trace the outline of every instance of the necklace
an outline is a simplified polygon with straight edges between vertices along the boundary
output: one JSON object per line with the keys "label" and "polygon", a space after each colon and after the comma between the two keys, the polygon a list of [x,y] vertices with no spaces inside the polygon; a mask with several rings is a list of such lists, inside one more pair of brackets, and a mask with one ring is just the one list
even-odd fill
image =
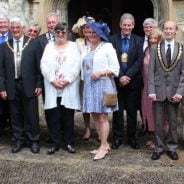
{"label": "necklace", "polygon": [[6,42],[8,47],[12,52],[16,54],[17,57],[19,57],[21,52],[28,46],[30,41],[31,41],[31,38],[29,38],[25,44],[22,48],[22,50],[21,48],[19,52],[15,51],[15,49],[14,48],[10,46],[9,41]]}
{"label": "necklace", "polygon": [[158,43],[157,48],[157,53],[159,60],[159,64],[160,62],[161,67],[164,71],[166,74],[167,74],[173,70],[174,70],[174,69],[177,65],[181,56],[183,49],[183,45],[180,43],[178,43],[178,47],[179,47],[177,54],[177,55],[174,61],[171,65],[172,66],[167,67],[163,61],[163,56],[161,52],[161,43],[162,42]]}
{"label": "necklace", "polygon": [[89,51],[94,51],[95,54],[105,43],[103,42],[101,42],[97,44],[95,49],[92,49],[90,44],[89,46],[88,44],[87,49],[87,53],[91,52]]}

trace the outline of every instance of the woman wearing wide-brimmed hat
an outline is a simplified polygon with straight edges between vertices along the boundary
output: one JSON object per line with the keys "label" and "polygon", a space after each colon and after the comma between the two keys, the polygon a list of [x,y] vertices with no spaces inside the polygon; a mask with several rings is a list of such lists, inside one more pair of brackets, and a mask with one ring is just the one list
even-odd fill
{"label": "woman wearing wide-brimmed hat", "polygon": [[[88,34],[89,24],[88,26],[85,20],[85,17],[81,17],[83,18],[79,18],[76,24],[73,25],[72,30],[75,33],[79,34],[80,37],[76,39],[76,42],[81,52],[82,52],[83,47],[87,46],[89,43],[88,38]],[[83,116],[85,128],[85,132],[83,136],[83,140],[87,141],[87,139],[88,141],[91,135],[90,122],[90,114],[88,113],[83,113]],[[91,17],[87,17],[92,21],[95,21],[95,19]],[[81,84],[81,92],[82,90],[82,82]]]}
{"label": "woman wearing wide-brimmed hat", "polygon": [[110,127],[109,128],[108,113],[118,110],[118,104],[113,106],[109,106],[103,105],[103,98],[104,92],[112,93],[117,91],[114,84],[114,76],[118,76],[119,72],[119,65],[116,53],[111,43],[108,43],[108,36],[110,31],[106,23],[102,23],[94,22],[87,18],[85,18],[87,25],[89,25],[88,35],[89,45],[83,49],[82,54],[82,77],[84,81],[83,98],[83,112],[87,113],[91,113],[95,122],[98,135],[101,143],[99,148],[95,150],[91,151],[91,153],[95,154],[94,159],[95,160],[103,159],[108,152],[110,148],[107,140],[108,138]]}

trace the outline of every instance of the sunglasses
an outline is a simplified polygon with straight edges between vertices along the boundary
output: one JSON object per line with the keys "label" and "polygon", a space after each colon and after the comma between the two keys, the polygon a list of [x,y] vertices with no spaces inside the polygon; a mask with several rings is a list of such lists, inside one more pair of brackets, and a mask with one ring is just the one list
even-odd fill
{"label": "sunglasses", "polygon": [[30,32],[37,33],[38,33],[38,30],[29,29],[28,31]]}
{"label": "sunglasses", "polygon": [[65,35],[66,33],[66,31],[60,30],[56,30],[55,32],[56,34],[60,34]]}

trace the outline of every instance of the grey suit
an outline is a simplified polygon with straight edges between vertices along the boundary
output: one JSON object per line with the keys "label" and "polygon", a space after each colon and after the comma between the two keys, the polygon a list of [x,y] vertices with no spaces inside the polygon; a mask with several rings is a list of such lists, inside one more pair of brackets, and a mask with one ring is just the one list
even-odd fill
{"label": "grey suit", "polygon": [[[156,94],[157,101],[153,103],[154,116],[155,120],[155,127],[156,151],[159,152],[163,151],[164,144],[163,127],[163,122],[164,108],[166,108],[166,112],[168,117],[169,125],[169,134],[168,139],[166,144],[168,151],[176,151],[177,145],[177,124],[176,119],[178,107],[178,103],[172,103],[172,97],[176,94],[180,94],[178,95],[184,96],[184,53],[182,52],[181,56],[176,66],[170,72],[165,72],[159,61],[159,58],[157,52],[157,45],[153,45],[151,49],[148,82],[148,94]],[[165,50],[165,44],[163,40],[160,48],[163,60],[163,64],[167,67],[167,64]],[[171,65],[175,62],[179,48],[179,43],[175,42],[174,45],[174,49],[173,56],[171,60]]]}

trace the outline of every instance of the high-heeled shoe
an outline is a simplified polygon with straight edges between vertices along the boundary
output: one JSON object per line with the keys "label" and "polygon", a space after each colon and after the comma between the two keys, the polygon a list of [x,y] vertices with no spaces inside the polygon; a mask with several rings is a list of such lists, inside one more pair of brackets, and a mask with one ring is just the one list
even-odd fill
{"label": "high-heeled shoe", "polygon": [[99,149],[97,149],[90,151],[91,154],[95,154],[96,155],[98,153]]}
{"label": "high-heeled shoe", "polygon": [[104,159],[107,154],[108,154],[108,150],[107,149],[103,150],[105,149],[100,149],[96,155],[94,156],[93,160],[95,161],[99,160]]}
{"label": "high-heeled shoe", "polygon": [[[97,154],[99,151],[99,149],[96,149],[89,152],[92,154]],[[111,150],[110,145],[107,149],[107,151],[110,151]]]}

